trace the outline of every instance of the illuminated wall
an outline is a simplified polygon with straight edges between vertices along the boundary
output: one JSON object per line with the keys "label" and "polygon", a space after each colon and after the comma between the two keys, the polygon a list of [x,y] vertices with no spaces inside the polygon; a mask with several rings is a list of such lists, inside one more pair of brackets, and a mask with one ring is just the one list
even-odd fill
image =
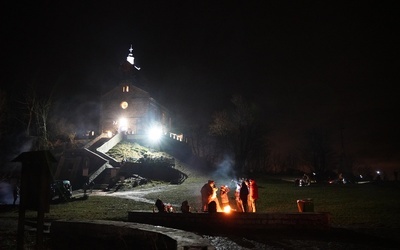
{"label": "illuminated wall", "polygon": [[144,134],[149,127],[154,124],[162,125],[166,131],[169,131],[171,118],[167,109],[154,100],[149,93],[127,82],[123,82],[117,87],[108,92],[102,96],[101,101],[102,104],[100,126],[103,132],[112,131],[113,133],[122,132],[130,134]]}

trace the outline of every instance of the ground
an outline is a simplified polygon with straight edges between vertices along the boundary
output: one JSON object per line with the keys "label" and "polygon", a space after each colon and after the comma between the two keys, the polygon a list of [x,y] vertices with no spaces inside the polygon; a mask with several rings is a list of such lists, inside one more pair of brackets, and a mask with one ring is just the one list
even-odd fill
{"label": "ground", "polygon": [[[326,232],[315,232],[295,231],[291,230],[262,232],[258,234],[249,234],[245,232],[226,232],[226,234],[201,234],[206,238],[218,249],[325,249],[397,249],[398,242],[393,240],[389,240],[394,233],[389,230],[377,232],[360,232],[355,229],[349,230],[342,228],[334,228]],[[94,190],[88,195],[105,196],[112,196],[144,202],[149,204],[149,208],[155,203],[155,199],[159,197],[163,198],[172,196],[167,194],[182,192],[198,194],[201,187],[207,179],[199,173],[188,171],[189,167],[178,163],[175,167],[189,175],[189,178],[180,185],[174,185],[160,182],[160,183],[131,188],[125,187],[116,192],[112,190],[105,192],[101,190]],[[17,221],[13,219],[2,218],[0,222],[0,249],[15,249],[15,234],[17,227]],[[162,200],[166,203],[171,203],[175,207],[180,207],[180,200],[168,201],[170,200]],[[195,199],[188,202],[194,209],[198,210],[200,206]],[[77,190],[73,192],[75,196],[83,196],[83,190]],[[389,236],[385,238],[377,237],[369,237],[377,233]],[[231,180],[218,180],[217,183],[225,183]],[[3,207],[0,209],[8,209],[11,207]]]}
{"label": "ground", "polygon": [[[313,249],[397,249],[395,241],[387,240],[377,237],[371,237],[371,232],[359,232],[353,228],[351,231],[344,228],[334,228],[326,232],[306,231],[301,232],[290,230],[284,230],[269,232],[263,232],[257,235],[253,233],[247,234],[244,232],[226,232],[226,235],[222,234],[201,234],[206,238],[218,249]],[[111,196],[145,202],[150,205],[154,205],[154,199],[147,198],[161,196],[167,192],[178,192],[178,189],[184,189],[188,192],[197,192],[202,183],[195,184],[188,182],[179,185],[174,185],[161,183],[156,187],[152,186],[146,187],[146,184],[142,187],[124,191],[114,192],[105,192],[98,190],[94,191],[91,195]],[[381,233],[389,236],[392,232],[389,230]],[[181,204],[171,203],[175,207],[179,207]]]}
{"label": "ground", "polygon": [[[366,234],[352,230],[346,230],[342,228],[334,228],[328,232],[298,232],[290,230],[284,231],[263,232],[260,234],[246,234],[246,232],[226,232],[226,234],[201,234],[208,239],[216,249],[306,249],[397,249],[394,241],[383,242],[381,238],[367,237]],[[156,196],[161,195],[166,192],[176,192],[177,185],[164,184],[160,183],[156,188],[154,186],[144,187],[124,191],[112,192],[106,192],[98,190],[94,190],[90,195],[107,196],[113,196],[128,199],[133,199],[137,201],[149,203],[149,205],[153,205],[155,200],[147,198],[149,194]],[[15,244],[15,234],[10,234],[11,228],[16,231],[17,225],[15,220],[3,219],[0,224],[0,230],[1,234],[0,241],[0,249],[15,249],[15,247],[7,248],[7,245]],[[185,183],[178,187],[186,189],[190,192],[198,192],[198,187],[192,183]],[[84,194],[82,190],[77,190],[73,194],[78,197]],[[177,207],[180,204],[172,204]]]}

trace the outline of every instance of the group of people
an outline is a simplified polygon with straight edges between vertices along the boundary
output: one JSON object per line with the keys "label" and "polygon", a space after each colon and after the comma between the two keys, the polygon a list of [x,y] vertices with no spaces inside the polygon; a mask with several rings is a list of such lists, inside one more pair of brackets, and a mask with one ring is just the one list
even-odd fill
{"label": "group of people", "polygon": [[236,185],[235,197],[237,210],[240,212],[256,212],[256,202],[258,198],[258,186],[255,180],[253,179],[242,179],[241,182],[237,182]]}
{"label": "group of people", "polygon": [[216,182],[212,180],[208,180],[208,182],[202,186],[200,193],[201,193],[202,203],[202,211],[205,212],[209,212],[209,205],[210,203],[212,208],[211,210],[221,211],[221,207],[218,200],[217,195],[218,188],[216,187],[215,183]]}
{"label": "group of people", "polygon": [[[215,180],[210,180],[201,188],[202,206],[202,212],[222,212],[225,207],[230,207],[229,196],[229,192],[230,190],[228,186],[224,185],[220,187],[219,191],[222,207],[220,204],[219,200],[217,196],[218,189],[215,184]],[[254,179],[242,179],[238,182],[234,182],[236,183],[235,197],[237,210],[239,212],[256,212],[256,202],[258,198],[258,188],[257,184]]]}

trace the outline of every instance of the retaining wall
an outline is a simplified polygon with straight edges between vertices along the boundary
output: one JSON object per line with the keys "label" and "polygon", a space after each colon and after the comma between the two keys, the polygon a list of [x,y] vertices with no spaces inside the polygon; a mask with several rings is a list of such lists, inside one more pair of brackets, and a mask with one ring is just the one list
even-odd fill
{"label": "retaining wall", "polygon": [[94,249],[98,250],[119,249],[144,249],[148,250],[155,249],[176,249],[180,250],[193,249],[214,250],[209,241],[196,234],[176,229],[128,222],[96,220],[90,221],[62,220],[52,222],[50,231],[51,235],[52,249],[64,250],[77,249]]}
{"label": "retaining wall", "polygon": [[202,230],[208,230],[211,228],[218,228],[222,230],[237,229],[247,229],[251,230],[270,229],[329,229],[331,225],[331,217],[329,213],[304,212],[302,213],[241,213],[237,212],[225,213],[220,212],[216,213],[162,213],[140,212],[128,212],[128,221],[133,222],[150,224],[176,228],[193,231]]}

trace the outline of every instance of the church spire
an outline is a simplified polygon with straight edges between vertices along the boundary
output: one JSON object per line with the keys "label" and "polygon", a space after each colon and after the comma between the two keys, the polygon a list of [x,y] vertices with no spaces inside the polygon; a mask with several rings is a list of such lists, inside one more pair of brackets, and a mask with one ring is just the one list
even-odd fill
{"label": "church spire", "polygon": [[131,46],[129,50],[129,53],[127,57],[127,61],[132,65],[138,70],[140,70],[140,67],[135,66],[134,63],[134,59],[132,51],[133,53],[132,43]]}

